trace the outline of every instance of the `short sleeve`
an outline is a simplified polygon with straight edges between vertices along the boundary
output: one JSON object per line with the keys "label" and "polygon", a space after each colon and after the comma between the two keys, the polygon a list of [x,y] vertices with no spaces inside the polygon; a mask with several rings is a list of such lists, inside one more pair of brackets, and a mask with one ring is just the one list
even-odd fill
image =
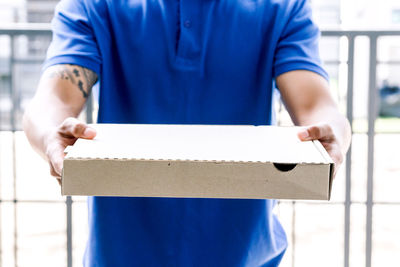
{"label": "short sleeve", "polygon": [[81,0],[62,0],[57,5],[52,23],[53,38],[47,52],[47,56],[43,66],[43,69],[56,64],[75,64],[90,69],[100,75],[101,56],[99,51],[97,42],[95,38],[93,29],[87,14],[84,4]]}
{"label": "short sleeve", "polygon": [[323,69],[321,60],[319,54],[319,44],[320,32],[316,24],[313,22],[311,8],[308,0],[293,0],[294,3],[289,13],[288,12],[289,17],[282,31],[275,51],[273,71],[273,74],[275,78],[283,73],[295,70],[308,70],[319,74],[328,80],[329,78],[327,72]]}

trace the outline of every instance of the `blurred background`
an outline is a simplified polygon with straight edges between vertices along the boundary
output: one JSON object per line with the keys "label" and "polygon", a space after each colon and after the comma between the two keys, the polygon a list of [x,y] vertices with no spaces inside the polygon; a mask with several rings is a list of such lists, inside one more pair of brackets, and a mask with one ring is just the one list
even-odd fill
{"label": "blurred background", "polygon": [[[286,230],[290,244],[282,264],[283,267],[308,266],[343,267],[400,266],[400,138],[400,1],[390,0],[312,0],[314,16],[322,31],[321,46],[321,55],[331,78],[331,91],[341,110],[350,120],[353,132],[353,145],[334,182],[332,200],[328,202],[294,201],[280,201],[276,211]],[[81,266],[87,234],[87,209],[84,197],[65,198],[60,196],[60,189],[56,181],[49,176],[47,164],[33,152],[21,130],[21,117],[26,106],[35,91],[44,57],[51,38],[50,23],[57,0],[0,0],[0,267],[49,266]],[[290,126],[291,122],[276,92],[276,110],[279,124]],[[91,100],[81,118],[92,122],[96,116],[96,101]]]}

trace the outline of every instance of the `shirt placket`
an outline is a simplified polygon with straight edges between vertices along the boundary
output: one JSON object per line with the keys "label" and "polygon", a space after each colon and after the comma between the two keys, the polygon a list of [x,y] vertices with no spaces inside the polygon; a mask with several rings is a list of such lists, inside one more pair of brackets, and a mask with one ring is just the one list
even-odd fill
{"label": "shirt placket", "polygon": [[180,33],[177,39],[177,48],[175,62],[177,66],[186,70],[195,70],[199,69],[200,65],[201,51],[201,17],[201,11],[200,0],[177,0],[179,5],[178,19],[179,23],[178,28],[179,26]]}

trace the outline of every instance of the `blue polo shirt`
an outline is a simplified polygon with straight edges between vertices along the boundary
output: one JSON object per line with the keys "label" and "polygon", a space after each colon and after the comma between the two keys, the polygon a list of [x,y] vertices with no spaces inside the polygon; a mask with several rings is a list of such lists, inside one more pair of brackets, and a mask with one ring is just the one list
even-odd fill
{"label": "blue polo shirt", "polygon": [[[322,69],[318,53],[319,30],[312,21],[309,3],[305,0],[90,0],[62,0],[57,6],[53,23],[53,39],[44,68],[56,64],[77,64],[95,71],[99,76],[99,108],[98,121],[105,123],[198,124],[240,124],[263,125],[271,123],[273,82],[275,77],[288,71],[301,69],[315,72],[327,78],[326,72]],[[89,238],[84,259],[84,266],[110,267],[149,266],[277,266],[283,256],[287,243],[284,231],[272,211],[276,201],[270,200],[174,199],[155,198],[89,197]]]}

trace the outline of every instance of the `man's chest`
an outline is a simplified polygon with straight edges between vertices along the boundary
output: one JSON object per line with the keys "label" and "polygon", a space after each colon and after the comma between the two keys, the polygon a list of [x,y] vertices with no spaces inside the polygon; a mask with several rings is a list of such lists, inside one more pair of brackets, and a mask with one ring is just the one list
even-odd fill
{"label": "man's chest", "polygon": [[183,0],[145,1],[131,0],[129,1],[113,1],[108,4],[108,22],[110,49],[116,49],[122,60],[132,60],[144,67],[150,66],[154,69],[156,65],[164,68],[166,64],[182,70],[211,69],[228,74],[233,73],[239,68],[250,68],[259,62],[260,57],[272,50],[274,41],[268,36],[273,30],[270,24],[275,13],[273,6],[262,1],[243,0],[239,1],[223,0],[195,0],[191,1]]}

